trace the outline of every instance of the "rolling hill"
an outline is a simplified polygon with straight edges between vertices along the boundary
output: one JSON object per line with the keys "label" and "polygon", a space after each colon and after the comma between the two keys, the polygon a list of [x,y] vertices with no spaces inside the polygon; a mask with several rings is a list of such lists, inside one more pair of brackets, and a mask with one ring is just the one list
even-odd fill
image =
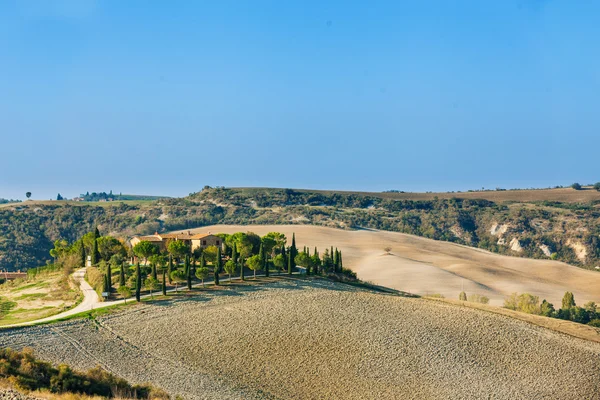
{"label": "rolling hill", "polygon": [[590,269],[600,265],[600,193],[593,190],[552,189],[457,193],[372,193],[256,188],[207,188],[183,198],[94,203],[52,202],[27,202],[0,206],[0,269],[24,269],[42,264],[50,258],[48,252],[58,238],[74,241],[98,225],[102,233],[122,237],[218,224],[307,224],[353,230],[366,228],[405,233],[479,248],[506,255],[544,259],[554,259]]}

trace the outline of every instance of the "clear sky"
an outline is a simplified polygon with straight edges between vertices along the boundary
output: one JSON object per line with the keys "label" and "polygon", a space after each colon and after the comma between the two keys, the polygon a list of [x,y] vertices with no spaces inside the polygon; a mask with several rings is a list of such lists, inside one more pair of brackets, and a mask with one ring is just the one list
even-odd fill
{"label": "clear sky", "polygon": [[0,198],[24,198],[25,191],[33,191],[33,198],[70,197],[89,190],[180,196],[201,189],[203,185],[284,187],[371,190],[439,191],[484,188],[542,187],[600,181],[600,2],[596,0],[400,1],[322,1],[2,0],[0,8]]}

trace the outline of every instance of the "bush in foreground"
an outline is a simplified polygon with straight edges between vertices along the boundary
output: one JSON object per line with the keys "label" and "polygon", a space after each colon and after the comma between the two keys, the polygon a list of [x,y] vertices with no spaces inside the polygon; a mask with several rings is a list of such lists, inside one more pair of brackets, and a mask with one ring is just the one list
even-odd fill
{"label": "bush in foreground", "polygon": [[164,391],[145,384],[132,386],[128,382],[109,373],[97,367],[85,372],[73,371],[69,366],[62,364],[55,368],[49,363],[37,360],[34,356],[32,350],[27,348],[20,352],[9,349],[0,349],[0,378],[4,378],[18,389],[29,391],[48,391],[52,393],[71,393],[110,398],[169,399],[168,394]]}

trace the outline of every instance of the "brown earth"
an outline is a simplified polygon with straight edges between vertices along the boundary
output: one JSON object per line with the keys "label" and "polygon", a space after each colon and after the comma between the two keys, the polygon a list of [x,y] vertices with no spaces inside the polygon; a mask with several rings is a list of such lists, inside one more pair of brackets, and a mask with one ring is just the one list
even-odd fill
{"label": "brown earth", "polygon": [[[291,240],[292,233],[296,233],[297,247],[308,246],[312,251],[316,245],[321,252],[333,245],[343,252],[344,266],[357,272],[359,278],[383,286],[422,295],[439,293],[448,298],[457,299],[461,289],[469,294],[476,293],[489,297],[492,305],[502,305],[505,297],[514,292],[528,292],[559,306],[565,291],[572,291],[578,304],[582,305],[588,301],[600,302],[600,273],[575,267],[562,262],[503,256],[475,248],[398,233],[373,230],[362,230],[352,231],[306,225],[251,225],[245,226],[215,225],[192,230],[196,232],[231,233],[242,231],[252,231],[260,235],[273,231],[283,232]],[[383,249],[388,246],[393,249],[388,256]]]}

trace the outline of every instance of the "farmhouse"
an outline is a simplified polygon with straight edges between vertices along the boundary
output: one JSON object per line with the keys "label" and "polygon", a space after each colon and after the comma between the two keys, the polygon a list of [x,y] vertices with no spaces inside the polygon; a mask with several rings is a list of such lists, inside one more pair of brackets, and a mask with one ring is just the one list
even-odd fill
{"label": "farmhouse", "polygon": [[148,241],[154,244],[162,251],[166,250],[168,248],[168,244],[172,241],[184,241],[192,251],[198,248],[205,248],[209,246],[222,246],[222,239],[218,236],[207,233],[193,234],[189,231],[184,232],[159,234],[157,231],[154,235],[142,236],[136,236],[129,240],[132,247],[141,241]]}

